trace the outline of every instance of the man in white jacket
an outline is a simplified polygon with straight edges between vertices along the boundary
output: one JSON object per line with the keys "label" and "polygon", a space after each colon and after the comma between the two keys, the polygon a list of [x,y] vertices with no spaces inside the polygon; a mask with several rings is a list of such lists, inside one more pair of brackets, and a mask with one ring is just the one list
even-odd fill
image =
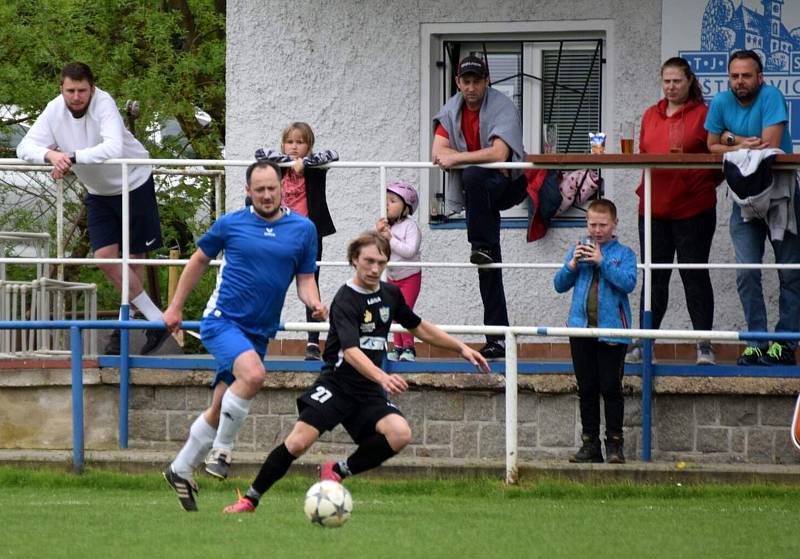
{"label": "man in white jacket", "polygon": [[[71,62],[61,70],[61,94],[51,101],[16,148],[18,157],[34,163],[49,163],[53,165],[52,177],[59,180],[72,170],[88,191],[85,200],[90,241],[95,258],[118,258],[121,250],[122,230],[122,179],[121,166],[100,165],[105,161],[114,158],[149,158],[149,154],[139,141],[125,128],[114,99],[107,93],[95,87],[93,71],[85,63]],[[130,258],[142,258],[146,252],[158,249],[163,245],[151,166],[128,166],[130,201]],[[130,265],[129,300],[149,321],[161,321],[162,313],[143,289],[143,265]],[[141,354],[147,354],[157,349],[169,335],[166,330],[149,330]],[[99,263],[99,267],[119,291],[122,281],[121,265]],[[118,331],[107,347],[107,353],[119,353]]]}

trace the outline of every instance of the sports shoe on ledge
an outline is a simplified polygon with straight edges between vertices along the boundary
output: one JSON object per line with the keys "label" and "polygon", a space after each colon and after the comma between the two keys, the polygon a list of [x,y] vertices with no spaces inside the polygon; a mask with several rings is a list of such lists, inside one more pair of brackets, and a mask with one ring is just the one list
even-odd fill
{"label": "sports shoe on ledge", "polygon": [[752,366],[761,365],[760,359],[763,354],[762,349],[757,347],[747,346],[741,355],[737,360],[737,366]]}
{"label": "sports shoe on ledge", "polygon": [[199,491],[194,481],[186,479],[176,474],[172,469],[170,464],[162,473],[164,478],[177,494],[180,504],[185,511],[190,512],[194,512],[198,510],[194,495]]}
{"label": "sports shoe on ledge", "polygon": [[[625,356],[624,362],[627,364],[643,364],[643,347],[637,342],[629,346]],[[658,362],[653,352],[651,359],[651,364],[657,364]]]}
{"label": "sports shoe on ledge", "polygon": [[400,356],[404,348],[398,347],[394,347],[393,349],[387,352],[386,357],[387,361],[396,362],[400,360]]}
{"label": "sports shoe on ledge", "polygon": [[768,349],[765,355],[762,355],[759,360],[760,364],[769,366],[776,365],[795,365],[796,361],[795,352],[786,345],[779,342],[773,342]]}
{"label": "sports shoe on ledge", "polygon": [[494,262],[491,252],[487,249],[481,248],[477,248],[472,250],[470,257],[470,263],[477,265],[482,265],[493,264]]}
{"label": "sports shoe on ledge", "polygon": [[637,343],[633,343],[629,345],[625,356],[624,362],[628,364],[638,364],[642,363],[643,358],[642,354],[642,350],[641,346]]}
{"label": "sports shoe on ledge", "polygon": [[322,482],[326,480],[333,481],[339,483],[342,481],[342,477],[334,470],[335,462],[326,462],[319,467],[319,478]]}
{"label": "sports shoe on ledge", "polygon": [[116,330],[112,330],[103,351],[105,355],[120,355],[120,338],[121,334],[119,329],[114,329]]}
{"label": "sports shoe on ledge", "polygon": [[584,434],[582,436],[582,445],[576,454],[569,459],[569,462],[574,463],[600,463],[604,462],[601,447],[600,437]]}
{"label": "sports shoe on ledge", "polygon": [[141,348],[140,353],[142,355],[147,355],[155,351],[160,348],[170,335],[169,331],[162,329],[155,330],[150,328],[146,333],[146,340]]}
{"label": "sports shoe on ledge", "polygon": [[243,497],[237,487],[237,495],[238,499],[236,503],[223,508],[223,513],[251,513],[255,512],[256,508],[255,504],[251,500],[244,496]]}
{"label": "sports shoe on ledge", "polygon": [[697,344],[697,350],[696,365],[716,365],[714,350],[709,342],[702,342]]}
{"label": "sports shoe on ledge", "polygon": [[624,447],[624,441],[622,435],[614,435],[607,438],[605,442],[606,458],[607,463],[612,464],[623,464],[626,462],[623,449]]}
{"label": "sports shoe on ledge", "polygon": [[306,361],[317,361],[321,360],[321,353],[319,345],[312,343],[308,343],[305,350],[304,359]]}
{"label": "sports shoe on ledge", "polygon": [[231,453],[227,450],[218,448],[210,450],[205,462],[205,471],[209,474],[221,480],[226,479],[229,473],[231,461]]}
{"label": "sports shoe on ledge", "polygon": [[490,341],[485,344],[478,352],[488,361],[504,359],[505,357],[505,346],[498,342],[494,341]]}
{"label": "sports shoe on ledge", "polygon": [[408,362],[416,362],[416,355],[415,348],[411,347],[408,347],[403,349],[399,357],[399,361]]}

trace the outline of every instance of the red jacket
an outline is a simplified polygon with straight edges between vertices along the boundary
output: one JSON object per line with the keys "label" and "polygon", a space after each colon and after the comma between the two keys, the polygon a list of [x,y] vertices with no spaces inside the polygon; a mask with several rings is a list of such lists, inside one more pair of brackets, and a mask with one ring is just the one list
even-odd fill
{"label": "red jacket", "polygon": [[[720,171],[709,169],[652,169],[652,216],[661,219],[684,219],[698,214],[716,205],[716,187],[722,179]],[[669,118],[666,114],[667,100],[663,99],[649,108],[643,115],[640,132],[640,153],[669,153],[669,135],[670,123],[683,122],[683,153],[709,153],[707,146],[707,131],[703,128],[708,109],[705,104],[689,100]],[[644,210],[643,183],[643,175],[636,192],[640,197],[639,214],[643,216]]]}

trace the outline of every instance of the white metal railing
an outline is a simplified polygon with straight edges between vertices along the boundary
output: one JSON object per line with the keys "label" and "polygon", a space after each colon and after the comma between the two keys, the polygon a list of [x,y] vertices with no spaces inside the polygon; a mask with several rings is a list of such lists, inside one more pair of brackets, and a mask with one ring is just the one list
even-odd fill
{"label": "white metal railing", "polygon": [[[620,337],[683,339],[742,340],[741,333],[735,332],[681,330],[673,331],[644,329],[616,331],[604,329],[531,328],[488,326],[451,326],[446,329],[451,333],[490,334],[506,336],[506,347],[506,447],[507,480],[514,481],[517,475],[516,436],[517,363],[516,338],[521,335],[572,336],[593,337],[612,334]],[[532,162],[484,164],[480,167],[500,169],[561,168],[591,167],[644,169],[644,238],[649,240],[652,228],[651,214],[652,204],[651,168],[718,168],[719,162],[683,156],[679,157],[646,158],[637,160],[636,156],[534,156]],[[120,165],[123,181],[122,214],[122,257],[118,259],[64,259],[61,253],[58,258],[0,258],[0,263],[10,262],[34,264],[41,263],[117,263],[122,264],[121,306],[123,318],[127,318],[129,277],[129,264],[134,263],[161,266],[186,264],[188,260],[131,259],[129,249],[129,198],[128,165],[138,165],[229,167],[242,167],[251,165],[253,160],[226,160],[111,159],[104,164]],[[653,264],[650,242],[644,242],[644,262],[639,265],[644,271],[644,311],[649,314],[651,307],[651,273],[653,269],[704,268],[708,269],[779,268],[800,268],[800,265],[762,264]],[[386,168],[437,169],[431,162],[339,162],[327,164],[326,168],[377,168],[380,172],[380,179],[378,201],[381,215],[385,215]],[[505,268],[559,269],[563,262],[547,263],[503,263],[479,267]],[[476,268],[473,264],[441,262],[414,262],[413,266]],[[647,348],[643,377],[643,401],[649,401],[649,356]],[[649,460],[649,423],[645,429],[643,418],[643,459]],[[0,169],[31,165],[20,160],[0,160]],[[778,163],[775,168],[800,168],[800,157]],[[320,324],[292,323],[304,332],[325,327]],[[348,266],[347,262],[319,262],[324,266]],[[40,170],[47,167],[33,166]]]}

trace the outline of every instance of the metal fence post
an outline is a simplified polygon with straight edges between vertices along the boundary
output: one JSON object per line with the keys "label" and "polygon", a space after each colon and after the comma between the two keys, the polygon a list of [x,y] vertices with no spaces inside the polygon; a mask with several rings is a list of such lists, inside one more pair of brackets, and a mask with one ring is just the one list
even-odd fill
{"label": "metal fence post", "polygon": [[518,368],[516,335],[508,328],[505,333],[506,356],[505,361],[505,400],[506,444],[506,484],[515,484],[518,480],[518,454],[517,450],[518,442],[517,424],[518,400]]}
{"label": "metal fence post", "polygon": [[[642,314],[645,329],[652,329],[652,245],[651,241],[652,231],[652,195],[651,168],[647,167],[644,171],[644,293],[643,301],[644,307]],[[653,340],[646,337],[642,342],[642,442],[641,459],[646,462],[651,461],[652,391],[652,380],[653,366],[652,362]]]}
{"label": "metal fence post", "polygon": [[[129,321],[129,285],[130,233],[129,229],[130,215],[129,185],[128,164],[123,162],[122,167],[122,264],[121,275],[122,279],[121,292],[120,320]],[[120,448],[124,449],[128,447],[128,398],[129,376],[129,330],[122,328],[120,334],[120,392],[119,411],[120,415],[119,434],[119,442]]]}
{"label": "metal fence post", "polygon": [[73,459],[73,468],[76,473],[82,473],[84,466],[84,413],[82,357],[83,353],[81,328],[73,325],[70,329],[71,347],[71,369],[72,403]]}

